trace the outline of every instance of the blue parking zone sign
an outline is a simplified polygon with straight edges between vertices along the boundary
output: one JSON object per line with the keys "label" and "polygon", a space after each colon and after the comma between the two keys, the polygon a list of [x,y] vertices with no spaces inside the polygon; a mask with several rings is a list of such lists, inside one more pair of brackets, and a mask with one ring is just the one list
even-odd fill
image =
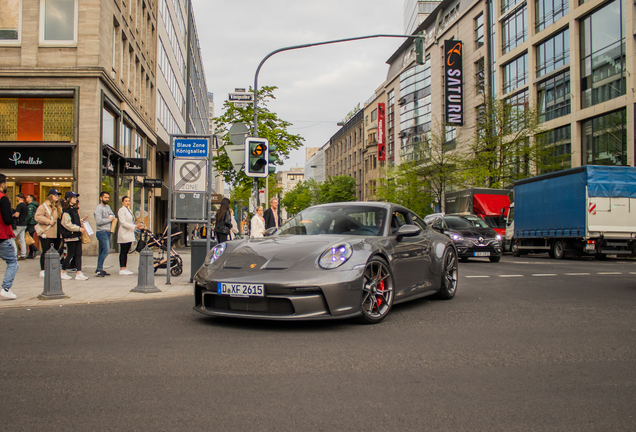
{"label": "blue parking zone sign", "polygon": [[208,139],[202,138],[174,138],[174,157],[208,157]]}

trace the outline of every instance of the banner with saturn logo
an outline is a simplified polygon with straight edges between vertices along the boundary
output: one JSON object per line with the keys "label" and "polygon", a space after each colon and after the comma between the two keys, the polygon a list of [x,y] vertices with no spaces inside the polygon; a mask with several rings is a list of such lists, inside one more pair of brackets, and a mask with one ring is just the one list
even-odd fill
{"label": "banner with saturn logo", "polygon": [[461,41],[453,40],[444,40],[444,47],[445,56],[444,71],[445,109],[445,119],[447,124],[455,126],[463,126],[463,78],[462,55],[463,45]]}

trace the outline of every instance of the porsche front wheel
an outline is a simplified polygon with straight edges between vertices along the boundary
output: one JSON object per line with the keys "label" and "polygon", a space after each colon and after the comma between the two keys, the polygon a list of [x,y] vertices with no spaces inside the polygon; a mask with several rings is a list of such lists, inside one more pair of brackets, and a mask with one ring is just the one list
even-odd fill
{"label": "porsche front wheel", "polygon": [[451,246],[445,250],[442,266],[441,283],[440,289],[437,294],[437,298],[447,300],[452,299],[455,295],[458,282],[458,273],[457,256],[455,251]]}
{"label": "porsche front wheel", "polygon": [[394,288],[393,279],[390,270],[386,261],[379,257],[373,257],[367,264],[364,271],[361,301],[361,313],[360,320],[365,323],[370,324],[380,323],[388,314],[392,306],[394,297]]}

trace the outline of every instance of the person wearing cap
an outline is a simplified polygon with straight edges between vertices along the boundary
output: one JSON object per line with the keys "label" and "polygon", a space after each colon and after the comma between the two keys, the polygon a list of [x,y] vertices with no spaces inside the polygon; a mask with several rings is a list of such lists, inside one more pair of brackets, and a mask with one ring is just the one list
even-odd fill
{"label": "person wearing cap", "polygon": [[18,260],[26,260],[27,251],[27,247],[25,239],[26,226],[27,226],[26,220],[28,212],[28,208],[25,202],[25,195],[20,192],[17,196],[18,204],[13,215],[16,226],[13,231],[16,239],[17,239],[20,246],[20,253],[18,256]]}
{"label": "person wearing cap", "polygon": [[41,247],[43,252],[40,257],[40,277],[43,278],[44,274],[45,253],[50,249],[51,245],[57,250],[60,246],[61,242],[58,232],[58,221],[62,214],[62,210],[59,197],[60,193],[57,189],[53,188],[48,191],[47,198],[38,208],[35,214],[35,221],[37,222],[36,231],[39,238]]}
{"label": "person wearing cap", "polygon": [[[28,212],[26,220],[27,227],[26,231],[34,240],[36,237],[36,232],[35,227],[37,223],[34,217],[38,207],[39,207],[39,203],[36,200],[34,195],[31,194],[26,196],[26,201],[28,209]],[[27,256],[28,259],[33,259],[37,257],[40,253],[34,243],[29,246],[29,253]]]}
{"label": "person wearing cap", "polygon": [[82,272],[82,243],[80,239],[81,234],[86,232],[78,211],[78,200],[79,194],[69,190],[65,195],[64,209],[61,224],[61,236],[66,243],[68,251],[62,267],[62,279],[71,279],[67,272],[72,261],[77,270],[75,280],[87,280],[88,278]]}
{"label": "person wearing cap", "polygon": [[12,284],[19,267],[17,260],[15,247],[12,243],[15,236],[12,228],[13,218],[13,214],[11,208],[11,203],[6,194],[7,185],[6,176],[0,173],[0,258],[6,262],[7,266],[0,291],[0,296],[11,300],[17,298],[17,295],[11,291]]}

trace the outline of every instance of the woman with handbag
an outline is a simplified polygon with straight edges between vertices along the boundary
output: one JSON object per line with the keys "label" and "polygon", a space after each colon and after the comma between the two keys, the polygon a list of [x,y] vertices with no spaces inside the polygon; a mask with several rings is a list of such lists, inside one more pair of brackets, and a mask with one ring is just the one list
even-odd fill
{"label": "woman with handbag", "polygon": [[40,258],[40,278],[44,278],[44,273],[45,253],[50,249],[51,245],[57,250],[60,246],[61,240],[59,236],[57,223],[62,214],[62,209],[59,202],[59,198],[60,192],[56,189],[50,189],[46,199],[38,208],[35,214],[34,218],[37,223],[35,229],[39,239],[42,250]]}
{"label": "woman with handbag", "polygon": [[216,221],[214,229],[217,238],[218,244],[220,244],[227,241],[232,226],[231,223],[231,214],[229,210],[230,202],[228,198],[223,198],[221,202],[221,206],[217,213],[216,217]]}
{"label": "woman with handbag", "polygon": [[87,280],[88,278],[81,272],[82,262],[82,242],[80,238],[83,233],[86,233],[82,220],[79,215],[77,198],[79,195],[71,191],[65,194],[64,210],[61,223],[61,237],[65,240],[67,247],[67,255],[63,262],[61,275],[62,279],[73,279],[65,271],[70,268],[71,261],[77,270],[75,280]]}
{"label": "woman with handbag", "polygon": [[130,208],[131,200],[128,196],[124,196],[122,200],[122,207],[118,210],[119,227],[118,236],[117,236],[120,247],[119,259],[120,265],[119,275],[134,275],[132,271],[127,270],[127,259],[132,243],[135,239],[135,229],[143,229],[143,224],[141,223],[135,224],[134,216]]}

